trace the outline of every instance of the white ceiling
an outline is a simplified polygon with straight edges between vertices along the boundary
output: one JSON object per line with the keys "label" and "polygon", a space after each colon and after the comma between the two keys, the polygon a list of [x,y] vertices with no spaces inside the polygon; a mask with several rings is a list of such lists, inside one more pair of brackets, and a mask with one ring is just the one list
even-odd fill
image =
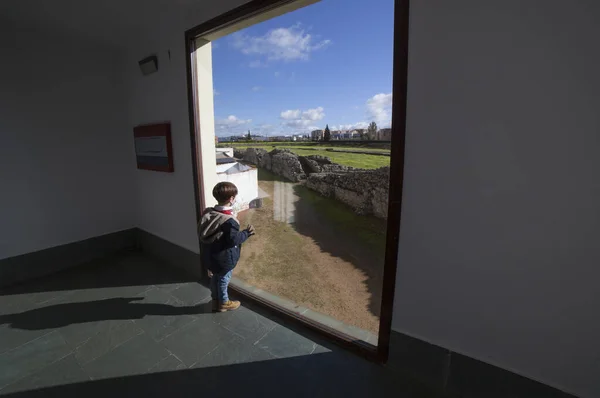
{"label": "white ceiling", "polygon": [[1,0],[0,5],[0,17],[27,27],[37,27],[43,29],[55,29],[93,39],[114,47],[129,48],[142,40],[156,40],[162,35],[182,34],[185,30],[247,2],[249,0],[98,0],[94,1],[76,0]]}

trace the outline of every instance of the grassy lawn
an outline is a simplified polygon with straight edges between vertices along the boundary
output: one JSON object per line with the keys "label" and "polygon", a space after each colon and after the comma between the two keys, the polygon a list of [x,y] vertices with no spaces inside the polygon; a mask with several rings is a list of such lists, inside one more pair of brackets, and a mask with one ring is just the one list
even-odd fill
{"label": "grassy lawn", "polygon": [[[246,211],[240,214],[241,225],[252,223],[256,228],[258,234],[244,244],[241,261],[233,274],[249,284],[357,327],[377,333],[378,327],[384,261],[386,224],[384,220],[357,215],[348,207],[334,200],[323,197],[301,185],[288,182],[264,170],[259,170],[259,186],[268,196],[263,199],[263,207]],[[293,208],[294,221],[282,221],[277,218],[275,209],[287,205]]]}
{"label": "grassy lawn", "polygon": [[357,215],[349,207],[329,198],[326,198],[307,188],[298,186],[295,191],[301,201],[313,208],[315,213],[319,215],[325,223],[329,224],[340,236],[350,234],[359,244],[363,244],[371,250],[375,262],[383,263],[385,250],[386,221],[374,217]]}
{"label": "grassy lawn", "polygon": [[306,149],[323,150],[332,148],[341,150],[370,152],[381,153],[390,153],[390,149],[385,147],[377,147],[382,145],[380,144],[374,144],[362,143],[358,140],[356,144],[338,144],[335,142],[324,143],[308,142],[258,142],[221,143],[216,146],[221,147],[246,148],[250,147],[263,148],[267,150],[271,150],[275,148],[286,148],[291,149],[295,148],[300,149]]}
{"label": "grassy lawn", "polygon": [[341,152],[332,152],[325,149],[332,148],[347,150],[351,151],[356,150],[383,153],[389,153],[389,150],[382,149],[362,148],[344,146],[294,145],[288,143],[282,144],[259,144],[245,143],[241,144],[230,145],[235,148],[244,149],[249,147],[260,148],[270,151],[276,148],[281,149],[288,149],[300,156],[318,155],[325,156],[331,159],[331,161],[342,165],[359,168],[368,169],[374,169],[386,166],[389,166],[390,158],[385,156],[370,155],[366,154]]}
{"label": "grassy lawn", "polygon": [[332,152],[324,150],[300,149],[293,147],[288,148],[289,149],[298,155],[306,156],[313,155],[321,155],[330,158],[332,162],[347,166],[366,169],[374,169],[386,166],[389,166],[390,161],[390,157],[383,156],[337,152]]}

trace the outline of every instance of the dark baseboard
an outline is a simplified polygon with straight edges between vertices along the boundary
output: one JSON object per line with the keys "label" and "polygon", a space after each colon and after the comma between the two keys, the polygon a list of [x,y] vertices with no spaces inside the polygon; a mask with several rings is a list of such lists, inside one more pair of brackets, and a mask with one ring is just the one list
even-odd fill
{"label": "dark baseboard", "polygon": [[388,366],[423,382],[451,397],[457,396],[467,398],[475,397],[498,398],[512,398],[516,397],[539,398],[576,398],[571,395],[546,385],[486,363],[406,335],[392,330]]}
{"label": "dark baseboard", "polygon": [[143,251],[163,261],[169,265],[182,269],[200,280],[204,278],[200,260],[200,255],[182,247],[150,233],[140,229],[136,229],[136,237],[137,247]]}
{"label": "dark baseboard", "polygon": [[136,229],[129,229],[92,238],[21,255],[0,260],[0,287],[4,287],[51,274],[101,258],[121,251],[135,247],[136,239]]}

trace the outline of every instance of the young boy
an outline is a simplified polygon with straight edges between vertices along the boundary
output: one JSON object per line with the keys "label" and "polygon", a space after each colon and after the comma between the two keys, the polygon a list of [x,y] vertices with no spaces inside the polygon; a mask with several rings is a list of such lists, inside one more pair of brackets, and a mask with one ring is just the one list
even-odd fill
{"label": "young boy", "polygon": [[255,233],[254,227],[250,225],[244,230],[240,232],[240,225],[233,212],[232,206],[238,193],[238,188],[231,182],[220,182],[213,188],[213,195],[218,202],[218,206],[206,209],[199,224],[199,233],[202,246],[202,259],[207,268],[212,274],[210,283],[213,311],[218,312],[232,311],[240,307],[240,302],[228,300],[228,286],[233,270],[239,261],[242,243]]}

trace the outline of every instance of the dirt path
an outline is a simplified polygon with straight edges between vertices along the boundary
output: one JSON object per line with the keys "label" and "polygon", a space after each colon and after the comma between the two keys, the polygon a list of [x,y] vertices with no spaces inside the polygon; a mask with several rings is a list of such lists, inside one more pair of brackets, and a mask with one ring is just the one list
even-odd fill
{"label": "dirt path", "polygon": [[236,276],[257,287],[357,327],[377,332],[382,281],[385,229],[383,221],[355,215],[350,209],[337,202],[321,197],[300,185],[282,181],[267,173],[261,171],[259,185],[269,196],[263,200],[263,208],[253,209],[240,214],[242,224],[253,223],[257,229],[258,234],[243,246],[241,261],[235,271]]}

